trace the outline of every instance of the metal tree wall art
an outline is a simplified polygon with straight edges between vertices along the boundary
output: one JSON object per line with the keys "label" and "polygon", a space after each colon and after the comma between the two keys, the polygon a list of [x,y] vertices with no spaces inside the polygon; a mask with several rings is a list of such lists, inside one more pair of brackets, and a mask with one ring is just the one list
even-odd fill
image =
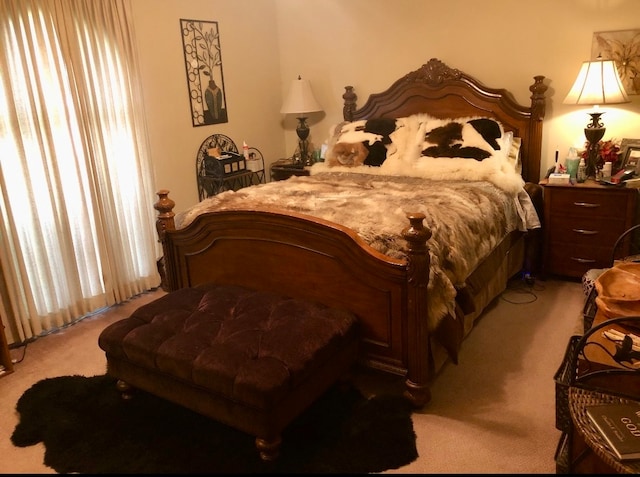
{"label": "metal tree wall art", "polygon": [[180,19],[185,64],[192,117],[193,127],[228,122],[227,109],[222,67],[222,63],[218,23],[213,21],[207,21]]}

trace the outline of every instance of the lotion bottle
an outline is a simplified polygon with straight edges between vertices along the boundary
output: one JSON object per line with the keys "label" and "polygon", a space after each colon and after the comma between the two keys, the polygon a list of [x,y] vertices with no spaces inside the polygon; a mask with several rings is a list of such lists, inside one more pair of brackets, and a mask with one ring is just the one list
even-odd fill
{"label": "lotion bottle", "polygon": [[249,148],[246,142],[244,140],[243,143],[243,154],[246,161],[250,160],[249,155]]}
{"label": "lotion bottle", "polygon": [[581,158],[579,164],[577,174],[577,183],[581,183],[585,182],[586,178],[586,164],[584,158]]}
{"label": "lotion bottle", "polygon": [[607,161],[604,165],[602,170],[603,180],[605,181],[609,181],[611,180],[612,170],[612,162]]}

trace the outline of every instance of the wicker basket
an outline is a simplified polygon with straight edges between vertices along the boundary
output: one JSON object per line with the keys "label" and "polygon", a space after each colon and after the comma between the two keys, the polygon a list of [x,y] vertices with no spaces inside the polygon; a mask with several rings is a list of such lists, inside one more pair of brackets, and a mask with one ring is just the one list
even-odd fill
{"label": "wicker basket", "polygon": [[592,288],[585,302],[583,310],[583,332],[586,334],[592,326],[595,316],[597,312],[597,307],[595,301],[597,294],[596,289]]}
{"label": "wicker basket", "polygon": [[571,473],[570,470],[569,454],[570,438],[569,434],[563,432],[559,439],[555,453],[556,470],[556,474],[567,474]]}
{"label": "wicker basket", "polygon": [[572,357],[576,351],[578,342],[583,337],[579,335],[575,335],[570,337],[564,356],[563,360],[557,372],[555,373],[554,378],[556,385],[555,402],[556,400],[556,428],[564,433],[568,433],[571,431],[572,421],[569,410],[568,395],[568,391],[572,374],[575,370],[570,369],[571,365],[574,361]]}
{"label": "wicker basket", "polygon": [[621,397],[574,387],[570,389],[572,411],[576,422],[576,427],[594,453],[607,465],[619,473],[640,473],[640,461],[620,461],[609,447],[605,440],[600,433],[591,422],[586,413],[586,408],[590,405],[613,403],[627,403],[632,401]]}

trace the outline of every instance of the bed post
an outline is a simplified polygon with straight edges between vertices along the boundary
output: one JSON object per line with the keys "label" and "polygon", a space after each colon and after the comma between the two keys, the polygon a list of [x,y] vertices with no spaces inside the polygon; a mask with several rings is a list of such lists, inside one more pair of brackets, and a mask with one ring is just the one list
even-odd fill
{"label": "bed post", "polygon": [[423,222],[425,218],[424,213],[407,213],[410,225],[403,230],[402,234],[408,245],[407,313],[408,369],[405,385],[405,395],[415,407],[420,408],[430,401],[431,397],[429,385],[431,362],[430,344],[428,327],[427,288],[429,279],[430,261],[429,249],[426,243],[432,235],[430,229],[425,227]]}
{"label": "bed post", "polygon": [[354,91],[352,86],[345,86],[345,92],[342,97],[344,101],[343,110],[343,119],[346,121],[353,121],[353,117],[356,106],[357,96]]}
{"label": "bed post", "polygon": [[529,132],[528,137],[529,141],[527,150],[528,150],[527,170],[523,172],[523,177],[528,181],[537,184],[540,180],[541,146],[541,141],[543,120],[546,113],[546,104],[545,93],[548,88],[543,82],[545,76],[539,75],[534,77],[534,82],[529,88],[532,94],[530,98],[531,100],[531,119],[529,123]]}
{"label": "bed post", "polygon": [[169,190],[164,189],[158,191],[157,194],[159,198],[157,202],[154,204],[154,208],[159,212],[156,221],[156,227],[159,241],[162,243],[164,240],[165,230],[175,230],[174,215],[173,209],[176,203],[168,197]]}
{"label": "bed post", "polygon": [[163,252],[163,256],[159,259],[157,264],[159,273],[161,277],[161,287],[166,291],[170,291],[174,289],[175,280],[173,278],[173,272],[166,269],[167,259],[167,250],[165,246],[165,232],[168,230],[175,230],[174,214],[173,209],[175,205],[174,201],[168,197],[169,190],[163,189],[157,192],[159,199],[153,206],[158,212],[156,223],[156,228],[159,242],[162,244]]}

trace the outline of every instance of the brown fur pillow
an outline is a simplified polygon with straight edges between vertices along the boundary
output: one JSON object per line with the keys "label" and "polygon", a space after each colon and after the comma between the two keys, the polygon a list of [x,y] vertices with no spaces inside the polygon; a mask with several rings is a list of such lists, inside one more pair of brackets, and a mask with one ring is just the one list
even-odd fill
{"label": "brown fur pillow", "polygon": [[355,167],[363,165],[364,162],[368,155],[368,149],[361,143],[348,143],[340,142],[335,144],[325,159],[326,162],[329,167],[338,166]]}

